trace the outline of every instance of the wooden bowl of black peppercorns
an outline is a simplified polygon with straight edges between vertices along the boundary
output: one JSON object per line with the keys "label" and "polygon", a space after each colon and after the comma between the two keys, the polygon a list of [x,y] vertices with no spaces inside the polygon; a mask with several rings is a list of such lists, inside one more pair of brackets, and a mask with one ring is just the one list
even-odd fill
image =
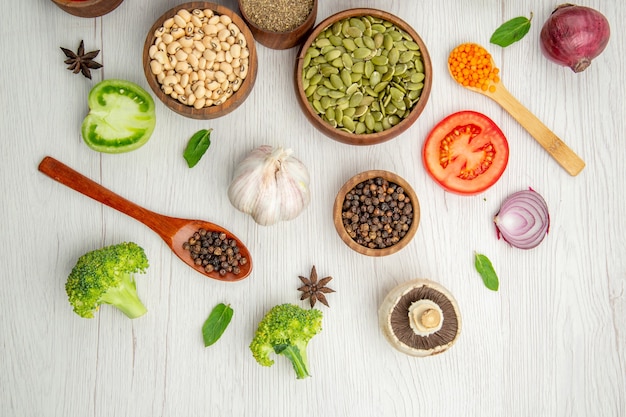
{"label": "wooden bowl of black peppercorns", "polygon": [[333,213],[335,227],[342,240],[352,249],[359,253],[369,256],[386,256],[397,252],[406,246],[414,236],[419,226],[420,214],[419,202],[416,193],[406,180],[394,173],[382,170],[370,170],[358,174],[349,179],[340,189],[335,199]]}

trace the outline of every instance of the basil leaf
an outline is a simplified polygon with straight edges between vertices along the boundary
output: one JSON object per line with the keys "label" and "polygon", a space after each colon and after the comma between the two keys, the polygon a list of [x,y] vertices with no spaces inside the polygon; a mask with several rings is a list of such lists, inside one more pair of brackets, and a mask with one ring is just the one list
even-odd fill
{"label": "basil leaf", "polygon": [[214,307],[209,316],[203,324],[202,331],[205,347],[207,347],[215,343],[222,335],[232,319],[233,313],[233,309],[228,305],[221,303]]}
{"label": "basil leaf", "polygon": [[496,273],[490,260],[486,256],[481,254],[475,253],[475,267],[478,272],[481,276],[484,284],[489,290],[497,291],[499,287],[499,282],[498,277]]}
{"label": "basil leaf", "polygon": [[494,31],[490,39],[491,43],[504,47],[508,46],[522,39],[529,31],[531,26],[532,12],[529,19],[523,16],[514,18],[504,23]]}
{"label": "basil leaf", "polygon": [[195,166],[206,152],[210,145],[210,136],[212,129],[204,129],[197,132],[191,137],[183,154],[183,156],[187,162],[190,169]]}

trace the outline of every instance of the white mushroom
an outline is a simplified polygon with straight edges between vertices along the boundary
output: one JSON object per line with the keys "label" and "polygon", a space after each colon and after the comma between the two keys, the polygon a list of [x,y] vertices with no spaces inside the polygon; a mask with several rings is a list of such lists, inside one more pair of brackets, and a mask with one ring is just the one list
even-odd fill
{"label": "white mushroom", "polygon": [[383,302],[379,310],[379,323],[384,334],[390,344],[400,351],[409,355],[421,357],[437,354],[446,350],[456,342],[461,330],[461,319],[457,302],[447,289],[432,281],[424,279],[419,279],[406,282],[392,289]]}

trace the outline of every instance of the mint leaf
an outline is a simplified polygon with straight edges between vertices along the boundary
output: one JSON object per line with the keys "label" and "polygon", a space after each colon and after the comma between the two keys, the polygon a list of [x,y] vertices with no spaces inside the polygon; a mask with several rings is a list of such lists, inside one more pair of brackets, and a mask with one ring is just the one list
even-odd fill
{"label": "mint leaf", "polygon": [[212,129],[204,129],[197,132],[191,137],[183,154],[183,156],[187,162],[189,168],[193,167],[197,164],[208,149],[210,145],[210,136]]}
{"label": "mint leaf", "polygon": [[493,291],[497,291],[499,287],[499,282],[498,277],[496,273],[490,260],[486,256],[481,254],[475,253],[475,267],[478,272],[481,276],[484,284],[487,288]]}
{"label": "mint leaf", "polygon": [[216,306],[213,309],[203,325],[202,331],[205,347],[207,347],[215,343],[222,335],[232,319],[233,313],[233,309],[228,305],[221,303]]}
{"label": "mint leaf", "polygon": [[490,43],[491,43],[504,47],[508,46],[520,40],[529,32],[533,15],[531,11],[530,18],[522,16],[514,18],[504,23],[494,31],[490,39]]}

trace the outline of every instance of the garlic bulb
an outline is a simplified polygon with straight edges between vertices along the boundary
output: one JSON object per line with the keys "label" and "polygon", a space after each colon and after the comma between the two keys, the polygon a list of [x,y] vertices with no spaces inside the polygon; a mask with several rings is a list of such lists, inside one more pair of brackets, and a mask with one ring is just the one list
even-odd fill
{"label": "garlic bulb", "polygon": [[264,145],[251,151],[236,167],[233,180],[228,188],[228,196],[233,206],[244,213],[250,214],[259,225],[271,225],[280,221],[291,220],[298,216],[310,203],[309,174],[307,169],[299,160],[292,156],[292,150]]}

